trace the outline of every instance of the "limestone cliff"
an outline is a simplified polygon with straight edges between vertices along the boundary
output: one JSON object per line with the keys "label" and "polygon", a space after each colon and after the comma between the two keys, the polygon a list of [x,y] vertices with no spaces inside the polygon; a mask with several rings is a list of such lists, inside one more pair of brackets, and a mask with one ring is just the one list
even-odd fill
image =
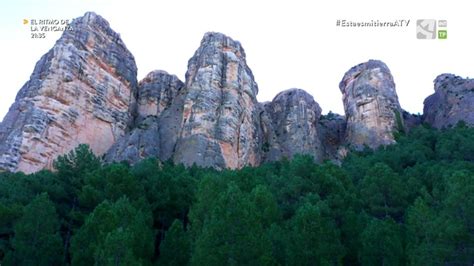
{"label": "limestone cliff", "polygon": [[266,160],[278,160],[284,157],[291,158],[296,154],[305,154],[312,155],[318,161],[322,161],[324,153],[317,127],[321,114],[321,108],[314,100],[312,96],[305,91],[300,89],[291,89],[279,93],[271,102],[264,105],[265,112],[262,116],[263,125],[265,136],[263,151],[266,152]]}
{"label": "limestone cliff", "polygon": [[298,153],[313,155],[317,161],[322,161],[325,155],[317,128],[322,109],[307,92],[299,89],[291,89],[278,94],[272,102],[264,105],[257,102],[256,97],[258,88],[251,71],[246,63],[244,51],[240,43],[220,33],[207,33],[193,57],[189,61],[186,81],[184,85],[175,77],[160,71],[151,73],[139,83],[138,94],[138,113],[137,126],[114,144],[105,157],[107,161],[127,161],[133,163],[141,159],[152,156],[164,160],[173,159],[176,163],[193,164],[218,168],[240,168],[247,165],[259,165],[263,160],[272,161],[285,157],[290,158]]}
{"label": "limestone cliff", "polygon": [[149,73],[144,79],[139,82],[137,99],[138,113],[140,120],[149,116],[159,116],[163,110],[167,109],[171,104],[173,100],[184,85],[182,81],[177,78],[177,76],[168,74],[166,71],[158,70]]}
{"label": "limestone cliff", "polygon": [[163,113],[179,116],[179,112],[174,111],[170,113],[170,107],[174,99],[182,89],[185,84],[174,75],[170,75],[164,71],[151,71],[143,80],[139,82],[137,99],[137,108],[138,110],[134,128],[124,136],[116,141],[113,146],[109,149],[105,156],[106,161],[126,161],[131,163],[135,163],[140,160],[149,157],[154,157],[167,160],[171,157],[172,149],[166,157],[165,153],[167,145],[174,137],[166,134],[162,137],[160,131],[170,127],[177,127],[177,122],[172,123],[164,119]]}
{"label": "limestone cliff", "polygon": [[201,41],[201,45],[189,61],[184,91],[177,105],[183,107],[179,122],[180,127],[173,156],[174,161],[190,165],[194,163],[205,166],[211,166],[219,168],[239,168],[246,165],[258,165],[260,161],[260,154],[261,142],[258,117],[258,103],[256,99],[258,88],[251,71],[247,65],[245,53],[240,43],[220,33],[207,33]]}
{"label": "limestone cliff", "polygon": [[424,100],[424,109],[423,120],[434,127],[439,128],[456,125],[460,120],[464,121],[467,125],[474,126],[474,79],[464,79],[458,76],[451,74],[442,74],[437,77],[434,82],[434,87],[435,93]]}
{"label": "limestone cliff", "polygon": [[323,158],[329,160],[338,160],[343,158],[345,154],[339,154],[346,151],[340,148],[345,144],[345,140],[346,120],[344,116],[330,112],[326,115],[322,116],[319,120],[318,127],[317,129],[319,134],[324,153]]}
{"label": "limestone cliff", "polygon": [[393,133],[403,126],[402,110],[399,104],[394,81],[389,69],[383,62],[376,60],[369,60],[369,61],[353,67],[347,71],[339,85],[341,91],[343,95],[343,102],[347,121],[346,130],[346,137],[345,141],[351,146],[360,149],[366,145],[371,148],[375,148],[381,146],[395,143]]}
{"label": "limestone cliff", "polygon": [[[162,74],[159,82],[150,83],[151,76],[140,82],[138,107],[140,116],[151,115],[156,117],[149,117],[113,146],[106,156],[109,161],[127,160],[133,162],[144,157],[153,156],[163,160],[173,159],[175,162],[190,165],[194,164],[219,168],[240,168],[246,165],[258,165],[261,160],[261,137],[258,110],[259,106],[256,97],[258,88],[251,71],[246,62],[245,53],[240,43],[220,33],[206,33],[199,47],[189,62],[184,86],[176,78]],[[142,97],[142,93],[148,95]]]}
{"label": "limestone cliff", "polygon": [[372,60],[355,66],[346,72],[339,85],[343,98],[345,116],[329,113],[322,117],[320,105],[303,89],[290,89],[277,94],[271,102],[261,103],[257,101],[258,86],[246,61],[246,55],[240,43],[223,34],[211,32],[205,34],[199,47],[189,61],[184,83],[175,76],[160,70],[150,72],[141,82],[136,82],[137,69],[134,58],[117,34],[102,17],[90,12],[72,22],[73,31],[66,31],[50,51],[39,60],[29,80],[21,89],[0,127],[0,170],[34,172],[44,168],[52,168],[52,163],[57,156],[66,153],[81,143],[89,144],[93,151],[107,161],[126,161],[133,163],[148,157],[156,157],[161,160],[169,160],[189,166],[194,164],[220,169],[259,165],[264,162],[290,158],[297,154],[309,154],[317,161],[330,160],[338,162],[353,148],[360,149],[366,146],[373,148],[394,143],[394,133],[398,130],[408,130],[424,122],[439,128],[452,125],[463,119],[468,125],[474,125],[474,80],[465,79],[449,74],[440,75],[435,81],[435,93],[426,99],[423,117],[407,113],[400,108],[393,78],[387,66],[382,61]]}
{"label": "limestone cliff", "polygon": [[117,139],[123,135],[131,121],[131,112],[134,105],[134,94],[137,86],[136,75],[137,69],[133,55],[129,52],[118,34],[111,29],[107,21],[93,13],[87,13],[82,17],[74,20],[71,25],[73,31],[65,31],[50,51],[44,55],[36,65],[30,79],[21,89],[0,127],[0,169],[15,171],[34,172],[46,167],[50,168],[53,161],[58,155],[66,153],[81,143],[89,144],[93,151],[98,154],[105,153]]}

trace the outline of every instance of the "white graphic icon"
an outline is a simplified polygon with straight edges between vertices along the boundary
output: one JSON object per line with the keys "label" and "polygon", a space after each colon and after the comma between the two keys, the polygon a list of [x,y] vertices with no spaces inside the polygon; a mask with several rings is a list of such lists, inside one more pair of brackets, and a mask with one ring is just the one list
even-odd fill
{"label": "white graphic icon", "polygon": [[416,27],[417,34],[417,38],[420,39],[435,39],[436,37],[436,20],[432,19],[419,19],[421,20],[417,20],[417,29]]}

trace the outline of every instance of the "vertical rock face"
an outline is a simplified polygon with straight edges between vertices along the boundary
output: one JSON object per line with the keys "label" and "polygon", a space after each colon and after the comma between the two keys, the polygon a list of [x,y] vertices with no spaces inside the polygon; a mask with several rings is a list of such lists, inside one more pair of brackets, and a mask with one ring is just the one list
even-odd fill
{"label": "vertical rock face", "polygon": [[164,71],[160,70],[156,70],[149,73],[143,80],[139,82],[138,89],[137,106],[138,104],[138,114],[142,119],[150,115],[159,116],[161,112],[170,106],[173,100],[184,85],[185,84],[174,75],[171,75]]}
{"label": "vertical rock face", "polygon": [[[127,161],[131,163],[135,163],[142,159],[149,157],[164,158],[164,145],[172,140],[173,136],[164,135],[165,140],[161,136],[160,130],[172,126],[176,126],[178,123],[172,123],[161,118],[163,113],[169,114],[172,103],[185,84],[174,75],[170,75],[164,71],[157,70],[149,73],[143,80],[139,82],[137,101],[138,116],[135,122],[135,127],[123,137],[116,141],[106,154],[105,161]],[[181,115],[175,111],[171,114],[177,117]],[[169,154],[166,160],[170,158]]]}
{"label": "vertical rock face", "polygon": [[248,165],[258,165],[261,160],[260,148],[262,144],[259,117],[259,105],[256,99],[258,88],[251,71],[246,63],[244,51],[239,42],[219,33],[206,33],[202,41],[201,45],[189,61],[184,85],[175,77],[162,72],[152,72],[140,83],[138,97],[138,113],[140,118],[137,127],[115,144],[106,155],[106,160],[135,162],[145,157],[154,156],[162,160],[172,159],[176,162],[188,165],[194,164],[219,168],[238,168]]}
{"label": "vertical rock face", "polygon": [[346,142],[352,146],[359,149],[366,145],[373,148],[394,143],[393,133],[399,127],[403,127],[402,109],[400,107],[395,89],[395,84],[389,69],[383,62],[376,60],[369,60],[368,62],[357,65],[346,72],[339,86],[343,96],[343,100],[347,122],[346,131]]}
{"label": "vertical rock face", "polygon": [[0,127],[0,169],[15,171],[34,172],[46,167],[51,168],[53,160],[59,155],[67,152],[81,143],[88,143],[95,153],[102,154],[124,133],[131,120],[131,109],[134,105],[134,94],[137,86],[136,75],[137,70],[134,58],[127,49],[117,33],[112,30],[103,18],[93,13],[86,13],[83,17],[76,19],[71,23],[72,31],[66,31],[51,50],[37,63],[29,81],[22,87]]}
{"label": "vertical rock face", "polygon": [[324,152],[324,159],[339,159],[341,156],[338,154],[340,146],[344,144],[345,133],[346,127],[346,121],[345,117],[331,112],[330,111],[327,115],[321,116],[317,129],[320,136],[321,142]]}
{"label": "vertical rock face", "polygon": [[323,151],[317,128],[318,121],[321,115],[321,108],[306,91],[299,89],[291,89],[279,93],[272,102],[264,105],[265,111],[268,115],[268,119],[262,118],[262,121],[267,121],[263,127],[264,129],[265,140],[262,147],[266,153],[266,160],[278,160],[284,157],[290,158],[297,154],[307,154],[311,155],[318,161],[322,161]]}
{"label": "vertical rock face", "polygon": [[239,168],[246,165],[257,165],[260,161],[259,151],[261,144],[258,116],[258,103],[256,99],[258,88],[251,71],[246,62],[245,53],[240,43],[220,33],[206,33],[199,48],[188,62],[188,69],[186,76],[185,88],[176,106],[177,111],[182,103],[182,112],[179,118],[181,127],[178,136],[173,156],[175,161],[189,165],[196,164],[204,166],[211,166],[219,168]]}
{"label": "vertical rock face", "polygon": [[409,131],[414,128],[422,124],[422,115],[416,114],[412,114],[404,110],[403,111],[403,115],[402,113],[403,120],[405,127],[405,129]]}
{"label": "vertical rock face", "polygon": [[135,128],[119,139],[112,145],[105,155],[105,161],[112,162],[118,162],[125,161],[133,164],[143,159],[150,157],[160,158],[160,147],[159,124],[159,119],[155,116],[148,116],[141,121]]}
{"label": "vertical rock face", "polygon": [[[405,112],[400,108],[393,78],[387,66],[381,61],[371,60],[353,67],[344,76],[339,86],[343,96],[345,116],[330,113],[321,117],[321,108],[311,95],[300,89],[292,89],[281,92],[271,102],[257,103],[258,86],[246,61],[246,55],[240,43],[220,33],[206,33],[193,57],[189,60],[185,83],[164,71],[152,71],[139,84],[136,79],[137,68],[133,57],[120,38],[103,18],[93,13],[87,13],[71,23],[72,31],[66,31],[49,52],[44,55],[36,65],[30,79],[21,89],[0,127],[0,170],[32,172],[51,167],[55,158],[82,143],[88,144],[97,155],[105,154],[105,161],[126,161],[134,163],[149,156],[190,165],[195,164],[219,169],[258,165],[262,162],[290,158],[297,154],[310,154],[318,161],[343,158],[349,150],[346,144],[358,149],[368,146],[373,148],[394,143],[393,133],[397,130],[412,128],[420,124],[423,118]],[[462,120],[474,126],[474,80],[465,79],[449,74],[442,74],[435,81],[435,93],[426,99],[423,121],[438,127],[453,125]]]}
{"label": "vertical rock face", "polygon": [[424,100],[424,112],[423,117],[425,122],[437,128],[456,125],[461,120],[472,126],[474,125],[474,79],[464,79],[458,76],[451,74],[442,74],[435,79],[434,84],[435,93]]}

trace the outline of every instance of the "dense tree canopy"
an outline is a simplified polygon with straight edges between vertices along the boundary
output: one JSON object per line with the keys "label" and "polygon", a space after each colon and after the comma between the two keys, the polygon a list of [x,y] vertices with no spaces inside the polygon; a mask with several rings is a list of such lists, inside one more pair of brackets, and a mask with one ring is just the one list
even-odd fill
{"label": "dense tree canopy", "polygon": [[85,144],[56,160],[54,172],[45,170],[31,175],[20,173],[0,173],[0,265],[301,265],[472,265],[474,261],[474,129],[460,124],[454,128],[437,130],[422,126],[397,135],[397,144],[373,150],[353,151],[340,163],[326,162],[316,165],[311,157],[298,155],[293,158],[237,170],[217,170],[183,166],[150,158],[131,166],[125,163],[103,164]]}

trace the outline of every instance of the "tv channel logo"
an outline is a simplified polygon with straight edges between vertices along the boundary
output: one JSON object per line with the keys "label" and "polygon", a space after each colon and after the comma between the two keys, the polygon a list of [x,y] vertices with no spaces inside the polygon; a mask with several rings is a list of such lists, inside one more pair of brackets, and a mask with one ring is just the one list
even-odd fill
{"label": "tv channel logo", "polygon": [[447,39],[447,20],[438,20],[438,21],[434,19],[418,19],[416,25],[416,33],[417,39]]}

